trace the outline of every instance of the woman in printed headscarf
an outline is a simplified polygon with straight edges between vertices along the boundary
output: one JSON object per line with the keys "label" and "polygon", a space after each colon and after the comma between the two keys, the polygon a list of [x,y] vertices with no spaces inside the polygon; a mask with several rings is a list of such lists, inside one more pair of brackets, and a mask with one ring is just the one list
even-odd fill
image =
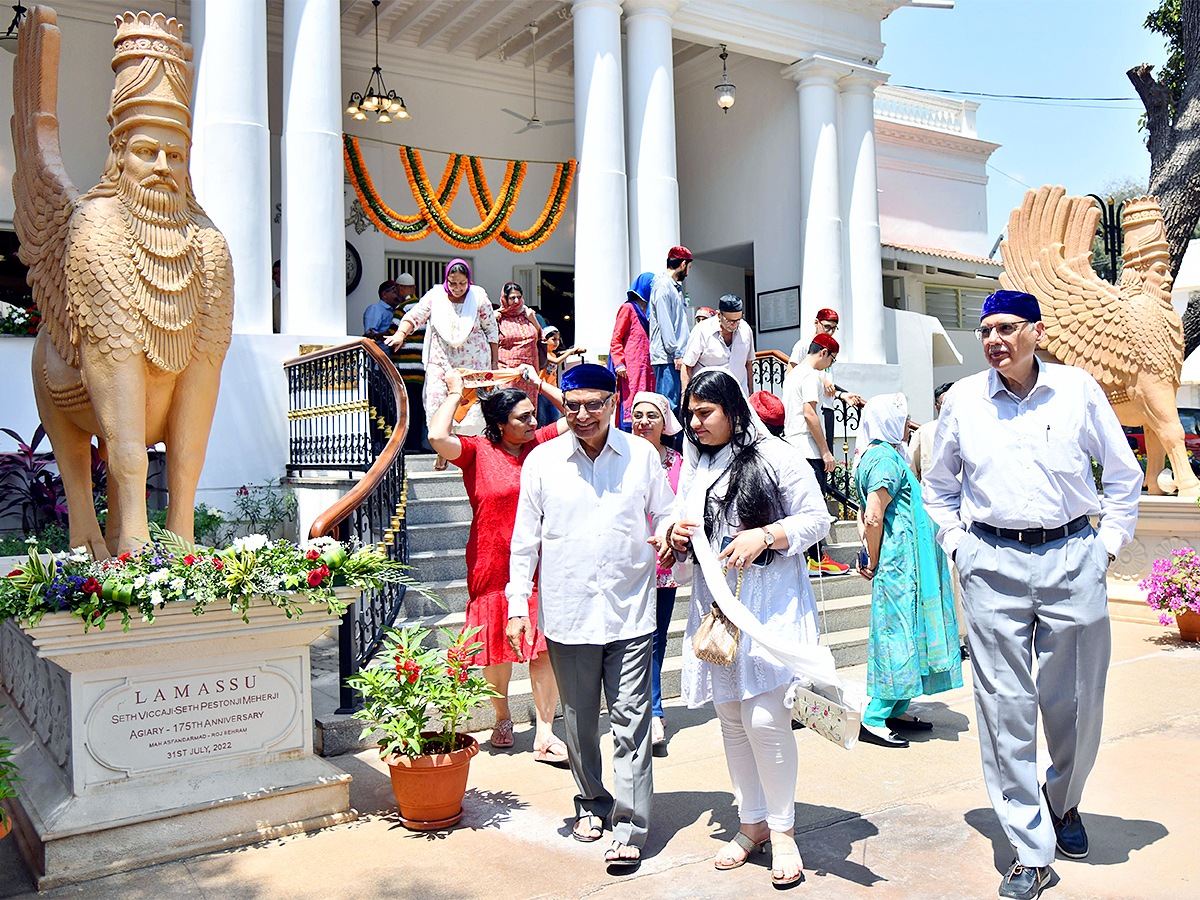
{"label": "woman in printed headscarf", "polygon": [[644,271],[635,281],[628,291],[626,300],[617,311],[609,350],[608,367],[617,378],[619,391],[616,422],[623,431],[631,431],[631,398],[640,391],[654,392],[655,378],[650,359],[648,306],[654,273]]}
{"label": "woman in printed headscarf", "polygon": [[855,465],[854,480],[860,506],[859,531],[868,559],[858,567],[859,575],[873,581],[866,692],[872,699],[863,715],[860,740],[887,747],[905,747],[909,743],[899,732],[929,731],[934,726],[907,713],[911,698],[962,686],[961,663],[952,586],[946,558],[934,540],[935,530],[923,507],[920,484],[912,474],[904,454],[908,403],[903,393],[872,397],[864,407],[858,443],[864,448]]}
{"label": "woman in printed headscarf", "polygon": [[[431,288],[401,320],[396,334],[384,339],[389,348],[399,349],[417,327],[430,322],[423,346],[422,361],[425,367],[423,398],[427,424],[448,396],[445,375],[447,369],[486,370],[498,368],[498,330],[493,309],[485,289],[472,283],[470,268],[464,259],[456,258],[447,266],[444,283]],[[479,434],[483,428],[482,416],[478,414],[464,419],[454,430],[461,434]],[[447,466],[440,454],[434,468],[442,471]]]}
{"label": "woman in printed headscarf", "polygon": [[[533,311],[525,305],[521,286],[513,281],[505,284],[502,292],[501,307],[497,314],[499,340],[498,357],[501,366],[516,369],[523,365],[533,366],[536,370],[539,362],[538,342],[542,340],[542,329]],[[538,399],[538,384],[526,379],[519,379],[511,386],[524,392],[535,405]]]}

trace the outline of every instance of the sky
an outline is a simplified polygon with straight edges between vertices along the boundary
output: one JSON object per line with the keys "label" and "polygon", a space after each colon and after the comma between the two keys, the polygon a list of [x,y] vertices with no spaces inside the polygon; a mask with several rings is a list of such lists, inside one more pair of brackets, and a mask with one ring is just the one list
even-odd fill
{"label": "sky", "polygon": [[1142,28],[1146,15],[1157,6],[1156,0],[956,0],[953,9],[902,7],[881,23],[886,50],[879,64],[894,85],[1000,94],[1063,97],[1124,97],[1124,102],[1077,101],[1049,103],[1018,102],[982,97],[958,97],[981,103],[977,113],[977,137],[1003,145],[989,157],[987,194],[989,233],[993,241],[1006,227],[1010,211],[1021,204],[1026,189],[1061,183],[1069,194],[1101,193],[1109,183],[1133,179],[1147,184],[1150,159],[1137,123],[1143,108],[1125,71],[1145,61],[1159,68],[1167,59],[1163,38]]}

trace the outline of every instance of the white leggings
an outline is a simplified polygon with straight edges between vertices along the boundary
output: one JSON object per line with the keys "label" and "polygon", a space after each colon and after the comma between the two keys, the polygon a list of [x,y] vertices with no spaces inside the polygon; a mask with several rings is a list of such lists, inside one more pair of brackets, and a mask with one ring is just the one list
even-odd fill
{"label": "white leggings", "polygon": [[745,700],[713,704],[721,726],[728,766],[741,823],[750,824],[766,821],[770,831],[785,832],[793,828],[798,767],[798,752],[791,726],[791,711],[784,706],[783,699],[788,686],[783,686]]}

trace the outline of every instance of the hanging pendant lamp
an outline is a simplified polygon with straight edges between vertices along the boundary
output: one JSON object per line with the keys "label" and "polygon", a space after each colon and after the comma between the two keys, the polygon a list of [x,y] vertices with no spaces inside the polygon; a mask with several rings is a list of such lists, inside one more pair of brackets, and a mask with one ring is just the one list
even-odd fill
{"label": "hanging pendant lamp", "polygon": [[362,121],[368,118],[368,113],[377,113],[377,123],[387,123],[397,119],[406,119],[410,118],[402,97],[386,87],[379,64],[379,44],[378,17],[380,0],[372,0],[375,20],[375,64],[364,92],[353,92],[350,97],[345,112],[355,120]]}

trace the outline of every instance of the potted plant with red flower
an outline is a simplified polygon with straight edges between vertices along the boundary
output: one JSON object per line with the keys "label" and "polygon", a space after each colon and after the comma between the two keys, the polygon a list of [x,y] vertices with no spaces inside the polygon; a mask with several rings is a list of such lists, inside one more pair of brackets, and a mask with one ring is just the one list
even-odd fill
{"label": "potted plant with red flower", "polygon": [[4,799],[9,798],[15,798],[17,794],[14,782],[21,780],[17,773],[17,767],[11,758],[13,754],[13,743],[4,737],[0,737],[0,839],[6,836],[12,828],[12,819],[4,807]]}
{"label": "potted plant with red flower", "polygon": [[379,743],[381,757],[388,764],[402,824],[413,830],[434,830],[453,826],[461,818],[470,760],[480,749],[472,736],[458,732],[471,710],[496,694],[470,661],[483,645],[473,639],[479,627],[458,634],[442,628],[443,646],[429,646],[429,630],[412,627],[388,632],[374,663],[346,681],[362,694],[364,707],[353,715],[367,723],[362,735],[382,731]]}

